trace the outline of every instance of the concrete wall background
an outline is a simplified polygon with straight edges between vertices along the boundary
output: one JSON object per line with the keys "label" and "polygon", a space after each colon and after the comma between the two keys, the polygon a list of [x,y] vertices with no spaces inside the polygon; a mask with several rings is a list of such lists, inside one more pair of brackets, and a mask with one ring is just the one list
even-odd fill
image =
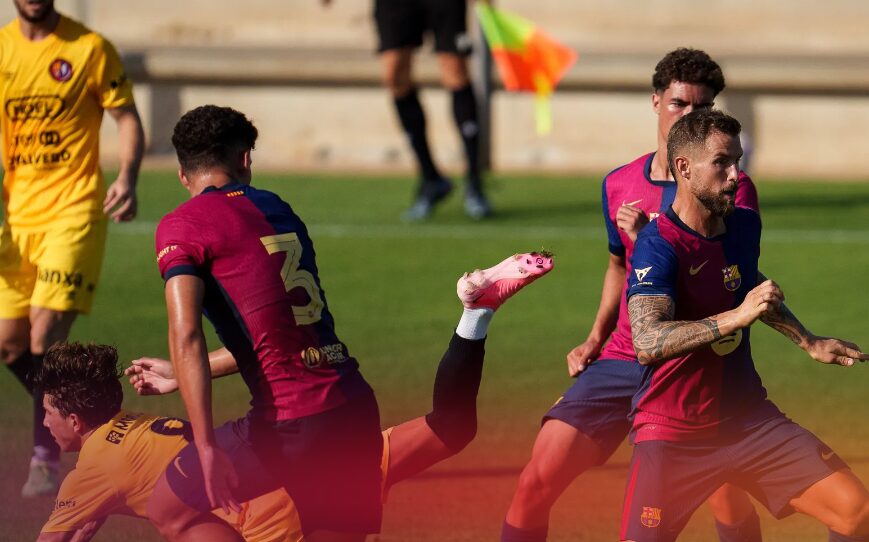
{"label": "concrete wall background", "polygon": [[[497,5],[531,17],[547,32],[580,51],[580,59],[553,98],[554,132],[543,139],[534,134],[532,97],[496,92],[493,98],[493,167],[498,170],[572,171],[598,174],[653,148],[655,119],[650,107],[649,80],[656,61],[671,48],[684,45],[705,49],[723,64],[729,87],[717,102],[737,116],[750,130],[755,148],[752,174],[763,177],[869,178],[869,137],[869,1],[833,0],[823,3],[804,0],[710,0],[702,2],[667,0],[596,2],[584,0],[498,0]],[[58,9],[79,18],[114,41],[122,52],[142,62],[132,70],[153,153],[168,152],[168,132],[180,112],[210,102],[234,106],[250,114],[262,132],[255,158],[260,165],[284,169],[412,171],[412,163],[386,93],[379,88],[370,0],[332,0],[331,8],[323,9],[318,0],[194,0],[176,1],[58,0]],[[418,73],[428,85],[422,92],[436,159],[448,169],[461,170],[461,148],[452,126],[448,96],[436,88],[436,68],[430,54],[421,52]],[[104,127],[104,157],[110,162],[115,152],[110,119]],[[11,1],[0,6],[0,18],[10,19],[15,15]]]}

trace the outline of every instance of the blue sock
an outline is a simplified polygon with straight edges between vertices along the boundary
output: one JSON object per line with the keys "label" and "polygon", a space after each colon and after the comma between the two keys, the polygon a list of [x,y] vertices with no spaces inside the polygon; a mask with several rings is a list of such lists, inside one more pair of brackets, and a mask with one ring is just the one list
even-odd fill
{"label": "blue sock", "polygon": [[533,528],[520,528],[512,526],[505,521],[502,527],[501,542],[545,542],[548,534],[548,526]]}
{"label": "blue sock", "polygon": [[759,517],[754,509],[751,515],[739,524],[733,525],[726,525],[716,521],[715,524],[720,542],[762,542],[762,537]]}
{"label": "blue sock", "polygon": [[869,538],[862,536],[848,536],[829,530],[829,534],[828,539],[829,542],[866,542]]}

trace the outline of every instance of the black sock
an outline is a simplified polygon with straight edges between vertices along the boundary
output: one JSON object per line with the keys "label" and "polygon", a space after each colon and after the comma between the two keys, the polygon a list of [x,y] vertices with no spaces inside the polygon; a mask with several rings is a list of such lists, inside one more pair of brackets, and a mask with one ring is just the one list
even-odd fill
{"label": "black sock", "polygon": [[7,364],[8,368],[22,384],[31,395],[33,393],[33,389],[30,375],[32,364],[32,357],[30,351],[25,351],[11,363]]}
{"label": "black sock", "polygon": [[[34,447],[35,457],[40,460],[45,461],[58,461],[60,453],[59,447],[49,431],[43,424],[45,413],[43,406],[43,395],[42,390],[38,388],[33,388],[33,406],[34,418],[33,423]],[[32,354],[32,375],[35,375],[41,368],[44,356],[44,354]]]}
{"label": "black sock", "polygon": [[394,102],[401,124],[415,154],[422,179],[427,180],[433,180],[442,177],[432,159],[427,139],[425,114],[418,99],[417,91],[414,87],[407,95],[395,98]]}
{"label": "black sock", "polygon": [[435,433],[452,452],[458,453],[475,437],[477,426],[477,417],[476,400],[480,385],[485,351],[485,340],[468,340],[454,334],[437,370],[433,393],[433,409],[426,417],[427,423]]}
{"label": "black sock", "polygon": [[461,137],[465,152],[467,164],[467,181],[470,188],[482,193],[479,165],[479,126],[476,101],[471,84],[463,88],[452,92],[453,114],[457,129]]}
{"label": "black sock", "polygon": [[754,509],[751,515],[740,523],[735,525],[728,525],[715,521],[716,529],[720,542],[762,542],[762,537],[759,517]]}
{"label": "black sock", "polygon": [[502,526],[501,538],[501,542],[545,542],[548,534],[548,526],[533,528],[520,528],[512,526],[505,521]]}

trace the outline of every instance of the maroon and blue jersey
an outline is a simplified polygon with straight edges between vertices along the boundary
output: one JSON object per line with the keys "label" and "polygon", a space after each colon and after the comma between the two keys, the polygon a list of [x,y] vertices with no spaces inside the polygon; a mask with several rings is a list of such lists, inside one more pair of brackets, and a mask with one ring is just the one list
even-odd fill
{"label": "maroon and blue jersey", "polygon": [[[745,328],[686,355],[646,368],[642,384],[635,397],[632,435],[634,442],[653,440],[677,441],[721,437],[739,433],[781,413],[767,398],[767,393],[753,364],[750,346],[750,328]],[[758,283],[758,260],[760,253],[761,221],[756,211],[737,207],[731,215],[725,218],[726,233],[708,239],[687,227],[670,208],[640,231],[632,258],[632,271],[628,278],[628,299],[634,296],[668,296],[675,304],[674,321],[696,321],[736,308]]]}
{"label": "maroon and blue jersey", "polygon": [[253,413],[269,420],[284,420],[307,416],[335,408],[357,394],[372,392],[344,344],[336,336],[333,319],[318,277],[314,248],[305,225],[288,204],[273,193],[235,182],[219,189],[210,187],[162,218],[156,233],[157,262],[164,281],[183,274],[199,276],[205,283],[203,309],[223,343],[235,357],[241,374],[251,392]]}
{"label": "maroon and blue jersey", "polygon": [[[655,153],[649,153],[611,172],[604,178],[602,190],[602,206],[608,237],[609,250],[611,254],[625,257],[627,274],[631,273],[631,259],[634,249],[634,244],[625,232],[618,229],[616,219],[617,212],[620,206],[626,203],[643,210],[652,221],[672,203],[675,196],[676,186],[675,182],[668,180],[653,180],[650,176],[650,169]],[[636,354],[633,347],[626,301],[627,284],[625,284],[621,296],[618,319],[615,329],[598,357],[604,359],[636,360]],[[758,211],[758,198],[756,189],[751,179],[744,172],[740,172],[736,196],[736,205]]]}

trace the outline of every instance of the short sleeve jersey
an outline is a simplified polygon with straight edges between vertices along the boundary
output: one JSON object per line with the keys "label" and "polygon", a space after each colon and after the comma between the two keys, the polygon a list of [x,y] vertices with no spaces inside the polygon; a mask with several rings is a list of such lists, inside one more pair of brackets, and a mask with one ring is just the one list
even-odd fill
{"label": "short sleeve jersey", "polygon": [[3,184],[6,221],[15,226],[38,229],[50,224],[80,225],[101,218],[105,187],[99,165],[99,133],[104,110],[133,104],[132,88],[117,53],[110,42],[74,20],[61,16],[55,31],[41,41],[30,41],[22,35],[17,18],[0,30],[0,97],[3,107],[0,113],[4,174]]}
{"label": "short sleeve jersey", "polygon": [[358,364],[335,334],[334,323],[318,275],[313,245],[305,225],[288,204],[273,193],[235,182],[220,189],[210,188],[181,205],[161,220],[156,233],[157,262],[164,281],[183,274],[199,276],[205,283],[203,309],[223,343],[235,357],[241,374],[250,390],[254,414],[268,420],[282,420],[311,415],[334,408],[360,393],[373,393],[358,370]]}
{"label": "short sleeve jersey", "polygon": [[[643,383],[634,400],[633,441],[654,440],[676,441],[724,436],[741,432],[781,412],[769,400],[752,360],[750,345],[750,328],[745,328],[686,355],[646,369]],[[761,225],[759,215],[752,210],[737,208],[725,221],[727,233],[707,239],[687,227],[670,208],[639,233],[632,259],[632,271],[628,279],[628,300],[634,296],[668,296],[675,302],[675,321],[696,321],[737,307],[757,283]]]}
{"label": "short sleeve jersey", "polygon": [[[631,273],[631,259],[634,249],[634,244],[625,232],[618,229],[616,218],[619,207],[626,203],[641,209],[653,220],[671,204],[675,196],[676,185],[672,180],[652,180],[649,173],[655,153],[649,153],[611,172],[604,178],[602,190],[602,203],[604,219],[608,236],[608,247],[611,254],[625,257],[627,274]],[[633,346],[625,296],[627,288],[626,283],[621,294],[618,319],[615,329],[598,357],[604,359],[637,360]],[[756,189],[751,179],[744,172],[740,172],[736,198],[736,206],[758,210],[758,199]]]}
{"label": "short sleeve jersey", "polygon": [[84,443],[74,470],[69,473],[62,483],[52,512],[41,532],[69,532],[80,528],[91,520],[113,514],[121,514],[146,517],[146,506],[155,484],[169,463],[188,443],[190,428],[188,423],[179,419],[136,414],[120,411],[116,416],[96,429]]}

